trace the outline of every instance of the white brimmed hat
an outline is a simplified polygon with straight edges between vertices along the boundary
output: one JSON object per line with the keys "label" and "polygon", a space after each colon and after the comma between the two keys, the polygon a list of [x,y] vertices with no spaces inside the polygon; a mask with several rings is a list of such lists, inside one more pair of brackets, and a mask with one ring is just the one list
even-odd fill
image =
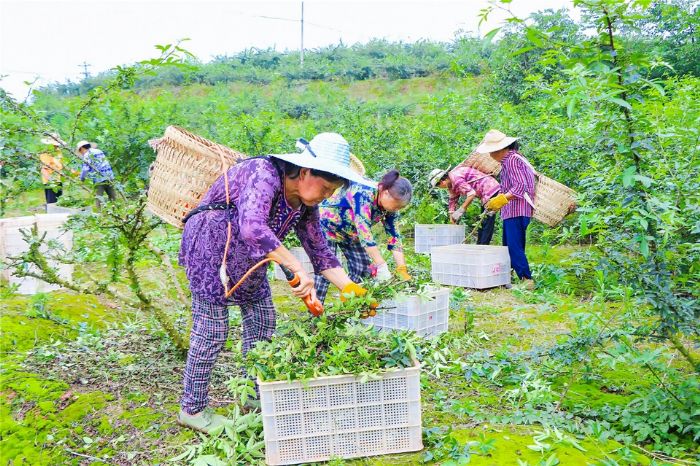
{"label": "white brimmed hat", "polygon": [[475,150],[480,153],[489,153],[497,151],[507,147],[517,140],[517,137],[509,137],[497,130],[491,129],[486,134],[480,145]]}
{"label": "white brimmed hat", "polygon": [[77,144],[75,151],[78,152],[79,152],[80,148],[84,147],[86,145],[91,145],[90,141],[82,140]]}
{"label": "white brimmed hat", "polygon": [[338,133],[320,133],[309,142],[302,139],[297,140],[297,147],[304,149],[301,153],[287,154],[270,154],[270,156],[286,161],[301,167],[314,169],[330,173],[339,177],[371,187],[376,188],[377,184],[361,175],[351,168],[350,149],[348,142]]}
{"label": "white brimmed hat", "polygon": [[40,140],[42,144],[53,145],[58,147],[66,145],[65,141],[63,141],[57,133],[47,133],[45,137],[41,138],[41,140]]}
{"label": "white brimmed hat", "polygon": [[450,172],[451,166],[444,170],[442,169],[434,169],[430,172],[429,177],[429,183],[431,188],[435,188],[438,183]]}

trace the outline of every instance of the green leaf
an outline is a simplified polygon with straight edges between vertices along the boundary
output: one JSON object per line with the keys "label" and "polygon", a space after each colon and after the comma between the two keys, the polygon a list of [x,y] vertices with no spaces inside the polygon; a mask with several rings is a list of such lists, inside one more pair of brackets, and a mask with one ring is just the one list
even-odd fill
{"label": "green leaf", "polygon": [[634,175],[634,179],[642,183],[643,186],[647,188],[650,187],[653,182],[653,179],[643,175]]}
{"label": "green leaf", "polygon": [[527,39],[538,47],[543,47],[544,43],[541,36],[540,35],[541,33],[535,29],[527,27],[526,31],[526,35]]}
{"label": "green leaf", "polygon": [[640,251],[643,257],[648,258],[650,253],[648,240],[646,236],[641,236],[640,241]]}
{"label": "green leaf", "polygon": [[537,48],[533,46],[527,46],[517,50],[511,54],[511,57],[515,57],[528,52]]}
{"label": "green leaf", "polygon": [[614,97],[607,97],[609,101],[627,109],[632,110],[632,108],[630,104],[626,101],[620,98]]}
{"label": "green leaf", "polygon": [[625,170],[622,175],[622,182],[624,187],[630,187],[633,183],[635,176],[636,168],[635,166],[631,166],[626,169]]}
{"label": "green leaf", "polygon": [[485,42],[490,43],[498,32],[499,32],[501,28],[500,27],[492,30],[485,34],[484,38],[483,38]]}

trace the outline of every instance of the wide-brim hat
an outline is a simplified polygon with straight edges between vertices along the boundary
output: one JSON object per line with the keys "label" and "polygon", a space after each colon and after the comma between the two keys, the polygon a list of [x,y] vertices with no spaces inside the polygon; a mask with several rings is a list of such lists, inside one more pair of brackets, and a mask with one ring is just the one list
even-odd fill
{"label": "wide-brim hat", "polygon": [[451,166],[446,169],[434,169],[430,172],[429,179],[429,183],[431,188],[435,188],[438,183],[450,172]]}
{"label": "wide-brim hat", "polygon": [[67,145],[66,144],[66,142],[62,140],[58,134],[56,133],[49,133],[44,137],[40,139],[41,144],[51,145],[59,147]]}
{"label": "wide-brim hat", "polygon": [[300,167],[314,169],[329,173],[353,182],[356,182],[375,189],[378,185],[351,168],[350,148],[349,143],[338,133],[320,133],[309,142],[301,139],[297,142],[297,147],[303,147],[302,153],[282,154],[270,154],[270,156],[289,162]]}
{"label": "wide-brim hat", "polygon": [[90,142],[85,140],[81,140],[76,146],[75,152],[79,152],[80,148],[84,147],[86,145],[91,145],[91,143]]}
{"label": "wide-brim hat", "polygon": [[495,129],[491,129],[486,134],[479,146],[475,150],[476,152],[483,153],[491,153],[506,148],[520,138],[506,136],[505,134]]}

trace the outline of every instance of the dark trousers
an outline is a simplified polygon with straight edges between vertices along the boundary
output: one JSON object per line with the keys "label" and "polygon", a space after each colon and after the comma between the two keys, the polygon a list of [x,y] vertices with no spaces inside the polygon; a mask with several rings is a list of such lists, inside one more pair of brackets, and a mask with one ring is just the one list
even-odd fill
{"label": "dark trousers", "polygon": [[531,279],[532,277],[527,258],[525,254],[526,236],[526,231],[531,219],[530,217],[521,216],[503,220],[503,245],[508,247],[511,265],[520,279]]}
{"label": "dark trousers", "polygon": [[59,183],[52,188],[48,188],[48,187],[44,189],[46,202],[48,204],[52,204],[57,202],[59,197],[62,195],[62,185]]}
{"label": "dark trousers", "polygon": [[116,192],[114,188],[111,183],[100,183],[96,185],[96,196],[97,194],[96,203],[97,207],[101,209],[101,202],[100,198],[106,194],[108,196],[109,200],[114,201],[116,198]]}
{"label": "dark trousers", "polygon": [[[487,215],[483,220],[479,229],[477,233],[477,245],[489,245],[491,242],[493,236],[495,224],[496,215],[495,213],[491,215]],[[482,214],[486,211],[486,207],[482,206]]]}

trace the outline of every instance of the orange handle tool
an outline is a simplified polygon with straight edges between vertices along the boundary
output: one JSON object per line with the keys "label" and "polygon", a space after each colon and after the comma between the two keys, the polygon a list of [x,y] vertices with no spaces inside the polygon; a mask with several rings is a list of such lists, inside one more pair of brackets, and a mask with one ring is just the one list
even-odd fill
{"label": "orange handle tool", "polygon": [[[323,314],[324,310],[324,305],[316,298],[314,298],[310,295],[308,295],[302,299],[309,311],[313,316],[318,317]],[[281,269],[282,269],[289,284],[293,288],[299,287],[300,279],[295,273],[280,264]]]}

